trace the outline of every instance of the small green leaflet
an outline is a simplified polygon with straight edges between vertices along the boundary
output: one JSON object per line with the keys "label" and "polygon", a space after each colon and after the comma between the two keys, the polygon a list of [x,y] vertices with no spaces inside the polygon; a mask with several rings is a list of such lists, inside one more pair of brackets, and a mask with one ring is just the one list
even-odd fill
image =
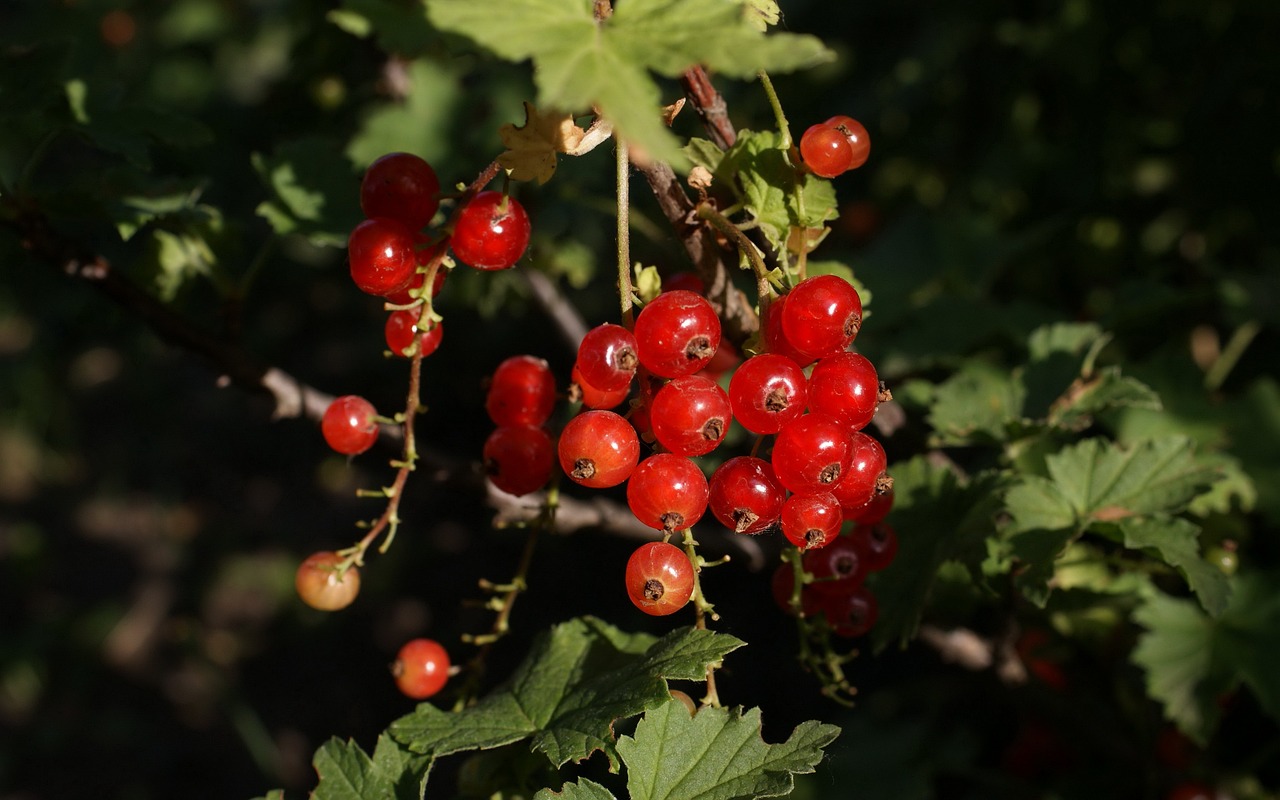
{"label": "small green leaflet", "polygon": [[1193,602],[1156,594],[1135,612],[1134,619],[1146,629],[1133,652],[1133,660],[1147,672],[1148,692],[1165,705],[1165,715],[1177,723],[1181,730],[1202,744],[1212,735],[1220,714],[1219,698],[1242,683],[1251,690],[1263,709],[1273,716],[1280,716],[1280,575],[1273,573],[1254,573],[1236,578],[1229,606],[1216,620],[1206,615]]}
{"label": "small green leaflet", "polygon": [[630,800],[724,800],[781,796],[792,792],[795,774],[810,773],[823,757],[823,749],[839,735],[838,727],[810,720],[799,725],[785,742],[771,745],[762,740],[760,709],[745,710],[705,707],[692,716],[681,702],[671,700],[647,712],[637,725],[634,736],[620,738],[617,748],[626,765]]}
{"label": "small green leaflet", "polygon": [[355,743],[331,739],[316,751],[312,762],[320,779],[312,796],[316,800],[421,800],[431,764],[431,758],[408,752],[384,733],[379,738],[372,758]]}
{"label": "small green leaflet", "polygon": [[584,778],[576,782],[564,784],[558,792],[550,789],[542,789],[534,796],[534,800],[616,800],[615,796],[607,789],[594,781]]}
{"label": "small green leaflet", "polygon": [[816,37],[784,33],[765,35],[733,0],[618,0],[611,16],[599,24],[593,17],[593,0],[507,0],[498,14],[488,5],[467,0],[426,0],[428,18],[437,28],[464,36],[510,61],[532,60],[539,106],[584,111],[596,106],[628,143],[655,158],[679,164],[682,160],[676,140],[663,123],[658,109],[664,104],[659,86],[649,72],[673,78],[699,63],[726,77],[752,78],[761,70],[787,72],[828,60],[834,56]]}
{"label": "small green leaflet", "polygon": [[428,50],[436,38],[419,10],[413,6],[388,0],[345,0],[340,9],[331,10],[326,16],[329,21],[350,34],[362,38],[375,34],[380,47],[389,52],[404,56],[415,56]]}
{"label": "small green leaflet", "polygon": [[688,628],[678,629],[658,639],[642,634],[626,634],[600,620],[587,616],[556,626],[536,642],[526,660],[503,686],[471,708],[449,714],[427,704],[392,724],[390,734],[412,751],[437,757],[466,750],[493,748],[530,738],[532,750],[544,753],[555,766],[584,759],[601,749],[616,763],[612,729],[615,720],[635,715],[670,698],[666,679],[704,679],[706,668],[744,643],[732,636]]}
{"label": "small green leaflet", "polygon": [[348,161],[342,157],[336,143],[325,139],[309,138],[281,144],[272,155],[252,154],[252,164],[268,191],[268,198],[255,209],[279,234],[297,233],[304,236],[315,245],[345,247],[349,233],[361,217],[358,202],[358,177]]}

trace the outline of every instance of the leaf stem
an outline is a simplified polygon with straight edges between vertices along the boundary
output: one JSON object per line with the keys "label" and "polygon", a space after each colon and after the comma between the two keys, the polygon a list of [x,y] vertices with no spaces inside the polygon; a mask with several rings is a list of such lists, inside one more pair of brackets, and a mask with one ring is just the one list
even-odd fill
{"label": "leaf stem", "polygon": [[709,203],[704,202],[697,205],[697,213],[700,218],[709,222],[719,231],[732,240],[736,247],[749,261],[755,278],[761,314],[765,313],[774,294],[773,288],[768,279],[768,268],[759,250],[753,242],[722,213]]}
{"label": "leaf stem", "polygon": [[622,324],[629,330],[634,327],[633,302],[634,289],[631,276],[629,237],[630,229],[629,185],[630,169],[629,149],[625,140],[615,136],[616,145],[617,249],[618,289]]}
{"label": "leaf stem", "polygon": [[793,141],[789,129],[789,125],[772,82],[765,71],[761,70],[758,75],[774,114],[777,125],[782,138],[781,146],[784,151],[790,151]]}

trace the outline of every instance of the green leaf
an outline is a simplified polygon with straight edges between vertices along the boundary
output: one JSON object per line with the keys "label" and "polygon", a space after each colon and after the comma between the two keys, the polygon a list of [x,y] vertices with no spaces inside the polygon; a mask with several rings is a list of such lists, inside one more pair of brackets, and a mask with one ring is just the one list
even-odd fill
{"label": "green leaf", "polygon": [[823,749],[839,735],[838,727],[809,720],[799,725],[784,743],[769,745],[762,740],[760,709],[740,710],[705,707],[692,716],[681,702],[672,700],[645,713],[632,737],[621,737],[617,747],[628,769],[628,789],[631,800],[718,800],[782,796],[792,791],[795,774],[810,773],[823,757]]}
{"label": "green leaf", "polygon": [[1062,322],[1038,327],[1028,338],[1029,361],[1044,360],[1057,353],[1064,353],[1078,355],[1082,353],[1105,335],[1101,328],[1093,323],[1072,323]]}
{"label": "green leaf", "polygon": [[943,446],[1002,442],[1009,438],[1011,427],[1020,420],[1026,393],[1020,381],[1003,368],[980,361],[968,361],[963,368],[936,388],[927,420],[934,429],[937,442]]}
{"label": "green leaf", "polygon": [[1181,572],[1205,609],[1211,616],[1217,616],[1225,610],[1230,596],[1230,587],[1226,576],[1217,568],[1202,558],[1199,543],[1200,528],[1189,520],[1167,517],[1150,517],[1152,518],[1122,520],[1118,525],[1125,547],[1133,549],[1151,549],[1156,551],[1161,559]]}
{"label": "green leaf", "polygon": [[712,173],[716,172],[725,155],[725,151],[709,140],[694,137],[681,149],[685,156],[693,165],[702,166]]}
{"label": "green leaf", "polygon": [[628,0],[618,3],[611,16],[599,23],[593,17],[593,0],[508,0],[498,15],[488,6],[467,0],[427,0],[428,17],[437,28],[465,36],[511,62],[532,59],[539,106],[581,111],[595,106],[612,122],[617,133],[653,157],[676,163],[682,158],[675,139],[660,118],[661,90],[648,72],[674,78],[698,63],[728,77],[751,78],[763,69],[782,73],[828,60],[833,55],[814,37],[782,33],[766,36],[744,15],[742,6],[732,0]]}
{"label": "green leaf", "polygon": [[555,627],[536,642],[527,658],[505,685],[469,709],[449,714],[425,703],[389,728],[395,738],[415,752],[438,757],[466,750],[492,748],[531,738],[531,748],[545,754],[556,766],[584,759],[601,749],[614,759],[612,725],[618,719],[632,716],[669,698],[666,679],[696,680],[705,677],[705,669],[744,643],[731,636],[686,627],[658,639],[643,634],[627,635],[596,618],[579,618]]}
{"label": "green leaf", "polygon": [[345,31],[361,38],[374,34],[381,49],[398,55],[414,57],[428,50],[436,38],[427,23],[419,4],[409,4],[387,0],[345,0],[341,8],[330,11],[326,17],[329,21]]}
{"label": "green leaf", "polygon": [[359,178],[348,161],[342,157],[335,142],[318,138],[307,138],[285,143],[268,157],[256,152],[252,157],[253,166],[269,192],[269,199],[258,205],[257,212],[280,234],[299,233],[318,246],[345,247],[349,232],[361,217],[358,196]]}
{"label": "green leaf", "polygon": [[158,292],[165,301],[173,300],[183,284],[193,277],[210,275],[217,260],[212,248],[202,234],[197,231],[174,232],[158,228],[152,233],[158,245],[157,259],[160,269],[156,279]]}
{"label": "green leaf", "polygon": [[1049,420],[1050,424],[1068,428],[1084,427],[1096,415],[1102,412],[1122,408],[1136,408],[1157,411],[1162,408],[1160,397],[1154,390],[1135,378],[1122,375],[1119,367],[1108,367],[1101,370],[1091,379],[1074,383],[1050,408]]}
{"label": "green leaf", "polygon": [[376,104],[362,122],[360,130],[350,141],[345,154],[352,163],[362,168],[389,152],[410,152],[435,164],[439,158],[455,151],[449,141],[451,134],[450,121],[462,95],[461,79],[457,65],[443,65],[427,59],[419,59],[409,64],[407,70],[406,93],[402,99]]}
{"label": "green leaf", "polygon": [[616,800],[613,794],[604,787],[588,779],[584,778],[574,783],[565,783],[558,792],[550,789],[543,789],[534,796],[534,800]]}
{"label": "green leaf", "polygon": [[317,800],[367,800],[371,798],[384,798],[388,800],[421,800],[431,764],[430,758],[408,752],[384,733],[379,738],[372,758],[353,742],[331,739],[318,749],[312,761],[320,780],[312,796]]}
{"label": "green leaf", "polygon": [[761,31],[765,31],[768,27],[778,23],[780,16],[780,10],[775,0],[741,0],[746,18],[754,27]]}
{"label": "green leaf", "polygon": [[1216,619],[1209,617],[1192,602],[1156,594],[1135,612],[1134,619],[1148,631],[1140,636],[1132,659],[1146,671],[1149,694],[1164,704],[1165,715],[1196,741],[1205,743],[1212,734],[1220,715],[1220,697],[1243,683],[1251,690],[1265,712],[1280,720],[1280,573],[1256,573],[1236,578],[1228,608]]}
{"label": "green leaf", "polygon": [[879,604],[879,617],[871,633],[877,650],[891,644],[904,644],[914,637],[940,567],[948,561],[961,561],[974,576],[980,573],[986,538],[993,529],[993,519],[999,510],[998,475],[983,473],[965,481],[952,470],[920,457],[890,466],[894,482],[895,503],[890,522],[899,532],[899,550],[893,562],[872,581]]}

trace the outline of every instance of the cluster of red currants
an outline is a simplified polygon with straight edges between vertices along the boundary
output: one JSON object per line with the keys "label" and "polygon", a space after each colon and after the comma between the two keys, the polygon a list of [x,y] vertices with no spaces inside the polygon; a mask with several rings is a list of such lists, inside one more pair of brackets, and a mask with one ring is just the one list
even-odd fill
{"label": "cluster of red currants", "polygon": [[851,117],[838,115],[808,128],[801,137],[799,148],[804,164],[815,174],[825,178],[833,178],[849,170],[862,166],[868,159],[870,151],[869,135],[863,125]]}

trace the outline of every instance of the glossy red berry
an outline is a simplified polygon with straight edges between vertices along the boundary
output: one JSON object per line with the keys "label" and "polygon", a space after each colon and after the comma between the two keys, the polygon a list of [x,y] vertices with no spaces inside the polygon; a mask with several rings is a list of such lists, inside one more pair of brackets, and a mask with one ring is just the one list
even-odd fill
{"label": "glossy red berry", "polygon": [[706,366],[715,354],[721,340],[721,324],[712,306],[704,297],[686,290],[675,290],[662,293],[643,308],[636,317],[634,331],[639,362],[653,374],[665,378],[672,378],[693,374]]}
{"label": "glossy red berry", "polygon": [[784,503],[780,518],[783,534],[793,544],[805,550],[825,547],[839,535],[843,519],[838,501],[829,493],[814,494],[793,494]]}
{"label": "glossy red berry", "polygon": [[840,352],[820,359],[810,373],[808,385],[808,404],[810,411],[828,415],[855,430],[860,430],[870,423],[877,409],[881,389],[876,369],[870,360],[858,353]]}
{"label": "glossy red berry", "polygon": [[729,394],[733,415],[743,427],[754,433],[765,435],[777,433],[787,423],[803,414],[807,402],[808,382],[801,367],[789,357],[770,353],[766,353],[752,357],[739,366],[730,381]]}
{"label": "glossy red berry", "polygon": [[639,363],[636,353],[636,340],[632,333],[620,325],[605,323],[589,330],[579,345],[576,366],[585,380],[601,391],[613,391],[627,387],[634,376]]}
{"label": "glossy red berry", "polygon": [[344,570],[338,569],[345,558],[334,551],[321,551],[308,556],[299,566],[295,575],[295,590],[302,601],[310,607],[324,611],[335,611],[346,607],[354,601],[360,590],[360,573],[356,566],[350,565]]}
{"label": "glossy red berry", "polygon": [[850,450],[849,466],[838,483],[830,489],[845,510],[856,511],[869,503],[877,493],[888,491],[892,486],[892,479],[886,474],[886,454],[878,441],[862,431],[853,431],[849,434]]}
{"label": "glossy red berry", "polygon": [[854,541],[845,536],[839,536],[825,547],[807,550],[802,557],[804,569],[814,577],[809,586],[820,595],[841,595],[850,593],[864,582],[867,572],[863,553]]}
{"label": "glossy red berry", "polygon": [[420,331],[418,327],[421,312],[417,309],[390,312],[384,328],[385,340],[389,349],[394,355],[408,357],[413,355],[415,344],[424,357],[429,356],[437,350],[442,340],[443,324],[440,320],[431,321],[426,331]]}
{"label": "glossy red berry", "polygon": [[694,583],[694,569],[685,552],[671,543],[651,542],[640,546],[630,557],[626,567],[625,582],[629,598],[636,607],[647,614],[658,616],[668,615],[677,611],[687,603],[692,595]]}
{"label": "glossy red berry", "polygon": [[570,390],[570,399],[581,402],[587,409],[613,409],[622,404],[627,398],[630,392],[630,387],[626,385],[614,390],[604,391],[587,382],[576,365],[571,369],[571,383],[576,389],[576,396],[573,389]]}
{"label": "glossy red berry", "polygon": [[848,138],[839,130],[825,123],[819,123],[811,126],[803,133],[799,145],[801,156],[805,164],[813,173],[826,178],[836,177],[849,169],[853,161],[853,150]]}
{"label": "glossy red berry", "polygon": [[862,303],[856,289],[847,281],[837,275],[825,274],[811,277],[801,282],[789,293],[784,307],[781,312],[781,325],[787,341],[796,349],[814,358],[820,358],[845,350],[856,337],[861,325],[862,315]]}
{"label": "glossy red berry", "polygon": [[539,426],[546,422],[553,410],[556,400],[554,377],[546,360],[529,355],[518,355],[509,358],[500,363],[493,373],[486,397],[486,411],[496,426],[521,425]]}
{"label": "glossy red berry", "polygon": [[709,506],[712,513],[722,524],[738,533],[749,534],[761,533],[779,521],[781,510],[786,498],[786,491],[778,481],[770,464],[762,459],[751,456],[737,456],[724,462],[713,472],[709,481]]}
{"label": "glossy red berry", "polygon": [[516,496],[522,496],[544,487],[550,479],[555,460],[553,444],[550,437],[543,428],[530,426],[500,426],[491,433],[484,444],[482,454],[485,470],[494,486],[503,491]]}
{"label": "glossy red berry", "polygon": [[408,153],[394,152],[378,158],[365,170],[360,189],[360,206],[366,217],[387,217],[397,219],[412,230],[420,229],[429,223],[438,209],[440,184],[435,171],[424,159]]}
{"label": "glossy red berry", "polygon": [[846,594],[828,594],[821,597],[822,611],[833,630],[837,635],[848,638],[853,638],[866,634],[874,624],[878,616],[878,604],[874,595],[867,587],[861,586]]}
{"label": "glossy red berry", "polygon": [[334,399],[327,408],[321,420],[321,432],[326,441],[333,450],[344,455],[357,455],[369,449],[377,439],[379,431],[376,419],[376,410],[370,402],[362,397],[354,395],[346,395]]}
{"label": "glossy red berry", "polygon": [[705,513],[708,503],[708,482],[700,467],[688,458],[670,453],[658,453],[640,462],[628,479],[626,492],[628,504],[636,518],[646,525],[657,530],[672,532],[691,528]]}
{"label": "glossy red berry", "polygon": [[787,295],[773,299],[769,306],[763,322],[763,335],[767,352],[787,357],[794,361],[803,368],[812,363],[816,358],[797,349],[787,338],[782,326],[782,315],[786,305]]}
{"label": "glossy red berry", "polygon": [[531,233],[530,221],[522,205],[514,198],[495,191],[485,191],[478,194],[459,211],[450,241],[450,245],[457,259],[468,266],[486,271],[507,269],[515,265],[527,248]]}
{"label": "glossy red berry", "polygon": [[348,258],[351,277],[360,290],[373,295],[385,295],[397,292],[409,284],[416,272],[413,232],[400,221],[383,216],[361,221],[351,233],[348,242]]}
{"label": "glossy red berry", "polygon": [[401,647],[391,669],[398,688],[407,696],[416,700],[426,699],[438,693],[447,684],[450,667],[450,659],[444,647],[434,640],[419,638],[408,642]]}
{"label": "glossy red berry", "polygon": [[568,422],[562,431],[558,443],[558,458],[563,471],[576,483],[591,488],[606,488],[620,484],[628,479],[636,467],[639,457],[639,441],[635,430],[625,418],[611,411],[591,410],[580,413]]}
{"label": "glossy red berry", "polygon": [[825,124],[834,128],[842,133],[850,144],[852,157],[848,169],[854,169],[860,167],[868,160],[870,151],[870,138],[864,126],[856,120],[848,116],[838,115],[827,120]]}
{"label": "glossy red berry", "polygon": [[655,395],[649,408],[649,420],[654,436],[662,446],[673,453],[685,456],[699,456],[711,452],[723,441],[732,420],[732,412],[729,397],[717,383],[704,376],[692,375],[670,380]]}
{"label": "glossy red berry", "polygon": [[863,554],[865,567],[868,572],[876,572],[884,569],[892,563],[898,551],[898,540],[895,529],[885,522],[871,525],[856,525],[850,534],[850,537]]}
{"label": "glossy red berry", "polygon": [[851,432],[830,417],[816,414],[806,414],[788,423],[780,430],[775,439],[771,459],[775,473],[782,485],[792,492],[802,494],[818,493],[832,490],[849,470],[852,457]]}

